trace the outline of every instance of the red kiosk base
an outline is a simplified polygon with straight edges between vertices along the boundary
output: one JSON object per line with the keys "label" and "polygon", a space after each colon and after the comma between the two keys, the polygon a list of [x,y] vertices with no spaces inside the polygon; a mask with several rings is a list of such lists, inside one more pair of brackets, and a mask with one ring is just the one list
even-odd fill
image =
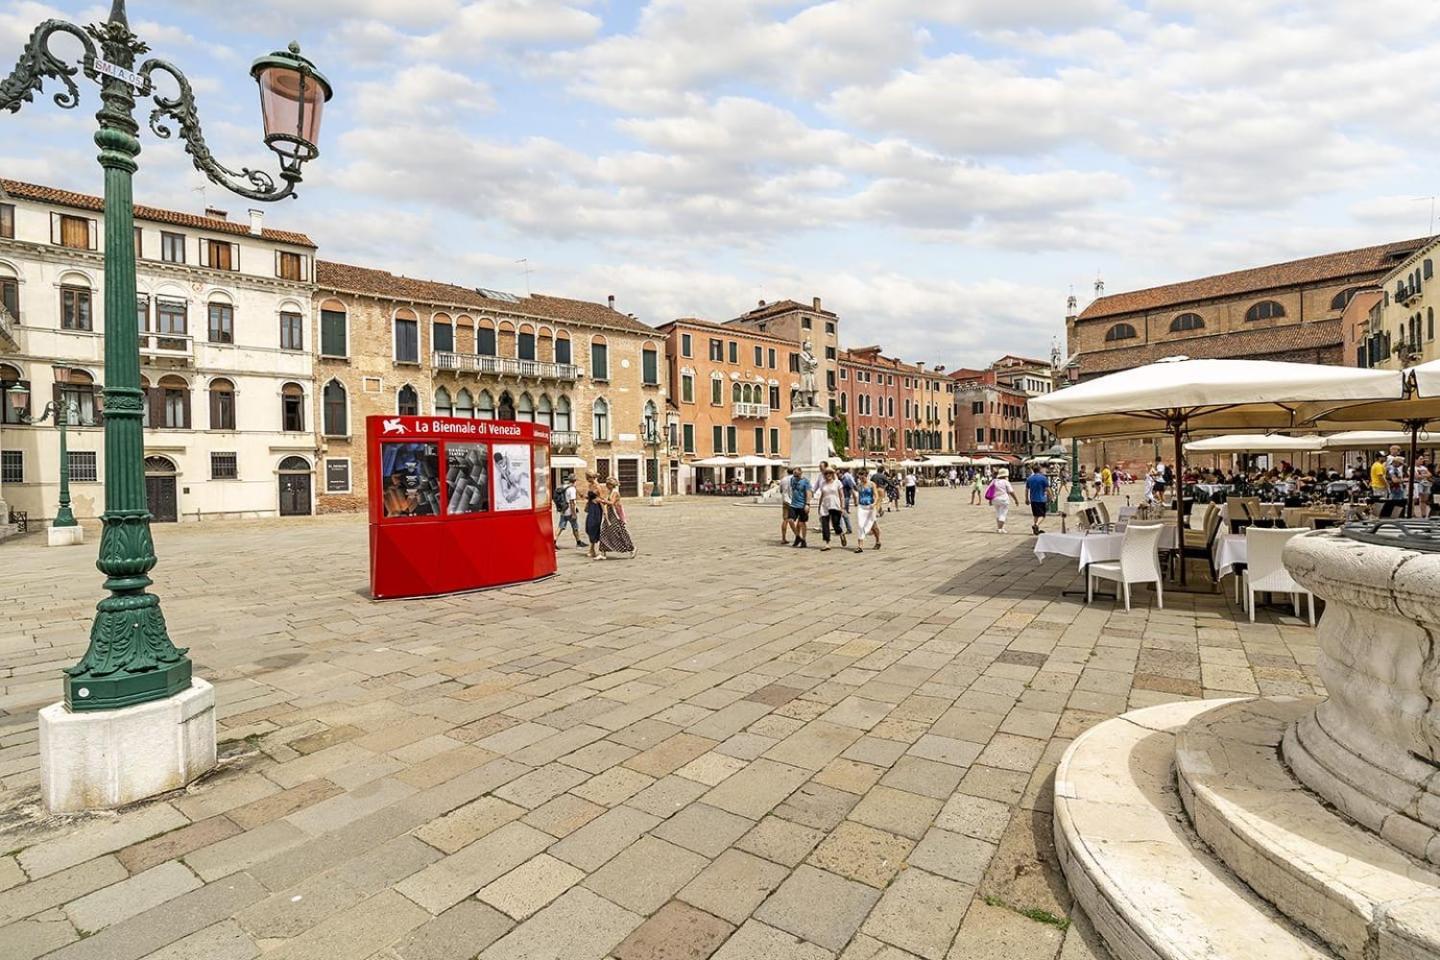
{"label": "red kiosk base", "polygon": [[433,596],[540,579],[553,574],[557,568],[549,485],[549,427],[522,422],[410,416],[367,418],[370,572],[372,598],[383,599]]}

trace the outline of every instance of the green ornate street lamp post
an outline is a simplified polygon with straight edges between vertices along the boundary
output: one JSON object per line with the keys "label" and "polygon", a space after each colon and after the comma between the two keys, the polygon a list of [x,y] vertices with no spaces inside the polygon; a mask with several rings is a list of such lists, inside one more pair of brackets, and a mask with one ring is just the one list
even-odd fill
{"label": "green ornate street lamp post", "polygon": [[[69,487],[69,469],[67,435],[66,429],[72,417],[73,400],[65,396],[64,388],[69,379],[70,367],[57,363],[52,368],[54,379],[61,389],[56,400],[48,404],[39,417],[20,416],[21,422],[28,424],[42,423],[54,416],[59,430],[59,476],[60,480],[58,509],[51,526],[55,528],[74,528],[78,525],[72,511]],[[27,388],[17,385],[9,389],[15,408],[22,411],[28,408],[29,392]]]}
{"label": "green ornate street lamp post", "polygon": [[[14,71],[0,83],[0,111],[16,112],[52,79],[65,88],[52,97],[57,106],[74,109],[80,98],[75,78],[81,73],[100,84],[99,128],[94,137],[104,175],[104,391],[105,505],[97,566],[106,576],[107,596],[99,602],[87,652],[77,664],[65,670],[65,703],[73,712],[113,709],[167,698],[191,686],[191,662],[170,640],[157,595],[147,592],[156,560],[145,493],[138,329],[132,319],[136,297],[132,180],[140,148],[135,110],[137,97],[153,101],[148,126],[158,138],[171,138],[173,123],[196,167],[212,181],[250,200],[271,201],[293,195],[304,163],[316,157],[322,106],[331,96],[331,86],[294,45],[256,61],[250,70],[260,89],[266,144],[280,157],[280,186],[265,172],[246,168],[234,171],[214,160],[203,138],[191,84],[177,67],[157,58],[136,61],[150,49],[129,29],[124,0],[114,0],[108,21],[83,28],[62,20],[47,20],[34,29]],[[49,50],[50,40],[59,33],[75,39],[84,51],[78,66],[67,63]],[[154,81],[162,77],[175,94],[161,94]]]}

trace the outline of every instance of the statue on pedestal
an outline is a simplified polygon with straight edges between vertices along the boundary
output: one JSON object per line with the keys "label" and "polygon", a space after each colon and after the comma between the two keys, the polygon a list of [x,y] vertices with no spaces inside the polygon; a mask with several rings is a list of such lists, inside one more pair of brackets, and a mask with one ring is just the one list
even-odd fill
{"label": "statue on pedestal", "polygon": [[817,399],[818,391],[816,372],[819,366],[819,361],[814,355],[811,340],[805,339],[802,344],[800,355],[801,381],[798,387],[792,389],[792,408],[797,409],[819,409],[819,404]]}

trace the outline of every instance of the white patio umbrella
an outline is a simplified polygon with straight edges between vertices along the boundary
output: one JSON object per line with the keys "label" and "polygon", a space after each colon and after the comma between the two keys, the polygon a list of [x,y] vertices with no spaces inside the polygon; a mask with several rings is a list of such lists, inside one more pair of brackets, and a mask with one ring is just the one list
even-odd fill
{"label": "white patio umbrella", "polygon": [[[1410,431],[1390,430],[1357,430],[1338,433],[1323,437],[1326,450],[1362,450],[1379,449],[1399,444],[1408,444],[1411,438]],[[1440,446],[1440,434],[1435,434],[1422,430],[1418,438],[1418,444]]]}
{"label": "white patio umbrella", "polygon": [[720,456],[713,456],[711,457],[691,462],[689,466],[696,467],[723,467],[744,466],[743,461],[739,458]]}
{"label": "white patio umbrella", "polygon": [[[1169,435],[1173,437],[1177,480],[1183,468],[1183,439],[1187,430],[1289,429],[1299,422],[1296,412],[1309,403],[1333,410],[1350,403],[1399,399],[1404,393],[1402,380],[1398,373],[1357,368],[1255,360],[1193,359],[1176,357],[1088,381],[1028,400],[1030,422],[1052,431],[1059,439]],[[1184,510],[1177,509],[1177,544],[1184,543]],[[1181,563],[1181,584],[1186,580],[1185,563]]]}
{"label": "white patio umbrella", "polygon": [[973,459],[972,465],[987,466],[1007,466],[1009,462],[998,458],[987,456]]}
{"label": "white patio umbrella", "polygon": [[1281,434],[1230,434],[1186,442],[1185,447],[1186,452],[1217,453],[1285,452],[1318,452],[1325,448],[1325,439],[1317,436],[1298,437]]}

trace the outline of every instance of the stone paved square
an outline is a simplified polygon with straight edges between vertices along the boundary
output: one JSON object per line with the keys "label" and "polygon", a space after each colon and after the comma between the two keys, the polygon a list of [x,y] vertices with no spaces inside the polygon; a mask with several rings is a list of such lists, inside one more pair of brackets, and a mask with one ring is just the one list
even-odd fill
{"label": "stone paved square", "polygon": [[862,958],[1006,956],[1034,960],[1108,957],[1085,922],[1061,927],[1023,915],[1070,916],[1049,835],[1054,766],[1071,739],[1101,720],[1135,706],[1269,688],[1319,693],[1313,630],[1276,606],[1249,624],[1226,592],[1167,592],[1165,611],[1060,596],[1080,580],[1074,560],[1035,561],[1030,537],[994,535],[989,512],[961,491],[925,490],[918,509],[885,515],[883,552],[780,550],[771,511],[703,498],[631,507],[638,558],[597,563],[565,551],[557,578],[485,593],[380,605],[365,598],[366,526],[360,517],[158,525],[156,585],[174,636],[216,688],[221,766],[198,784],[116,813],[47,817],[39,811],[36,710],[60,697],[58,670],[82,653],[99,584],[92,548],[47,550],[34,537],[7,544],[0,592],[0,938],[6,958],[293,958],[404,960],[495,958]]}

